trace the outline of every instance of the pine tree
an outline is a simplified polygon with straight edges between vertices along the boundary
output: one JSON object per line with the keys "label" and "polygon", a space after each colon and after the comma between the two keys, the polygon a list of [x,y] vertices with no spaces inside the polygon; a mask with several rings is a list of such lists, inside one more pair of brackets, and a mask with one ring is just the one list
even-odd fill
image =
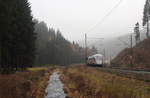
{"label": "pine tree", "polygon": [[30,66],[32,65],[34,61],[35,51],[35,39],[36,37],[34,31],[34,24],[32,20],[31,11],[30,6],[27,0],[15,0],[17,1],[16,4],[18,4],[16,11],[16,24],[19,32],[15,35],[18,36],[15,38],[19,40],[17,41],[16,42],[16,47],[14,48],[16,52],[16,60],[18,60],[21,62],[18,62],[19,67],[23,67]]}
{"label": "pine tree", "polygon": [[145,6],[144,6],[143,19],[143,25],[144,27],[147,23],[147,32],[146,35],[148,39],[149,37],[149,27],[150,13],[150,0],[146,0]]}
{"label": "pine tree", "polygon": [[144,6],[143,19],[143,27],[148,21],[148,16],[150,13],[150,5],[149,0],[146,0],[146,2]]}
{"label": "pine tree", "polygon": [[4,68],[2,69],[8,69],[10,68],[11,70],[15,68],[23,68],[29,66],[30,66],[33,64],[35,52],[35,39],[36,37],[34,31],[34,24],[32,20],[31,11],[30,6],[27,0],[0,0],[0,19],[1,25],[0,23],[1,28],[0,31],[1,37],[0,41],[1,51],[1,61],[0,65]]}

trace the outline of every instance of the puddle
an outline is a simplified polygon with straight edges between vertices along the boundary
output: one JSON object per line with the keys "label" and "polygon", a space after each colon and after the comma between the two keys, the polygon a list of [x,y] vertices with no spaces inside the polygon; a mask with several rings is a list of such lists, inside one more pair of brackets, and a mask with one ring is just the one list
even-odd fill
{"label": "puddle", "polygon": [[57,73],[59,72],[54,72],[49,78],[48,85],[45,91],[46,95],[45,93],[45,98],[65,98],[66,96],[64,92],[63,87],[64,86],[62,82],[61,82],[59,78],[61,76]]}

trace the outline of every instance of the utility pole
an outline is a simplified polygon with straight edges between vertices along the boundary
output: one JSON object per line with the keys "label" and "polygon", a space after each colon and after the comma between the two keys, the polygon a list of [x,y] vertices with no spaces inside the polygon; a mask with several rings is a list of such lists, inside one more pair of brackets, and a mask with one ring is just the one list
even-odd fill
{"label": "utility pole", "polygon": [[87,34],[85,34],[85,64],[87,64]]}
{"label": "utility pole", "polygon": [[133,40],[132,42],[133,38],[132,40],[132,35],[131,33],[131,37],[130,42],[131,40],[130,45],[131,45],[130,48],[131,48],[130,53],[130,64],[133,65]]}
{"label": "utility pole", "polygon": [[131,35],[131,41],[130,39],[131,43],[130,41],[131,48],[131,50],[133,45],[132,38],[132,33]]}
{"label": "utility pole", "polygon": [[111,56],[111,51],[110,49],[109,61],[109,62],[111,66],[112,55]]}
{"label": "utility pole", "polygon": [[149,37],[149,18],[150,14],[149,16],[150,12],[149,14],[150,5],[150,1],[148,0],[148,5],[147,18],[147,33],[146,34],[148,39]]}
{"label": "utility pole", "polygon": [[103,64],[105,65],[106,56],[105,49],[104,47],[103,53],[104,51],[103,56],[104,56],[103,59]]}
{"label": "utility pole", "polygon": [[146,34],[148,39],[149,37],[149,11],[147,14],[147,20],[148,18],[147,23],[147,33]]}

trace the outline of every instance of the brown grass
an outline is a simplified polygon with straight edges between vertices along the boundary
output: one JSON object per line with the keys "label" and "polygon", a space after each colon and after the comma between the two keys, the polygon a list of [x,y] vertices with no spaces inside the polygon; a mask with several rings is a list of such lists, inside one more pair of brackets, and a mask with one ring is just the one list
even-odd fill
{"label": "brown grass", "polygon": [[63,69],[63,74],[61,78],[65,85],[64,90],[65,88],[65,93],[69,95],[67,96],[70,98],[150,98],[150,84],[146,83],[142,81],[138,81],[138,80],[121,77],[111,74],[99,71],[99,70],[93,68],[79,67],[71,67],[69,68]]}
{"label": "brown grass", "polygon": [[0,98],[44,98],[45,88],[47,85],[48,78],[51,73],[53,69],[54,68],[50,68],[49,71],[44,69],[45,70],[38,70],[23,72],[19,72],[15,74],[9,75],[0,75]]}
{"label": "brown grass", "polygon": [[114,74],[103,72],[100,71],[95,68],[90,68],[82,66],[78,66],[74,67],[55,67],[51,68],[48,70],[39,70],[39,69],[35,71],[21,72],[15,74],[9,75],[0,75],[0,98],[44,98],[45,89],[47,85],[48,78],[53,71],[59,71],[61,75],[61,79],[64,83],[65,84],[64,88],[66,95],[67,93],[67,98],[150,98],[150,83],[145,83],[145,82],[129,78],[121,77]]}

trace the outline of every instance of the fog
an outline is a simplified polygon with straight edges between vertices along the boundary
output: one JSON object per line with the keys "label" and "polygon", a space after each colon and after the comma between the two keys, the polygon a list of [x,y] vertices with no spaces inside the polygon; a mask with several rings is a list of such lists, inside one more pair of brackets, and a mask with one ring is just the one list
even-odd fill
{"label": "fog", "polygon": [[118,36],[133,32],[133,28],[136,22],[142,22],[143,12],[143,11],[145,0],[122,0],[122,1],[112,12],[112,13],[101,22],[100,22],[106,14],[108,14],[110,11],[120,0],[28,0],[31,4],[32,13],[34,17],[40,20],[45,21],[48,25],[48,26],[52,27],[56,29],[59,28],[62,33],[67,39],[72,40],[78,41],[83,39],[84,37],[84,33],[87,33],[88,36],[93,37],[107,38],[112,37]]}

